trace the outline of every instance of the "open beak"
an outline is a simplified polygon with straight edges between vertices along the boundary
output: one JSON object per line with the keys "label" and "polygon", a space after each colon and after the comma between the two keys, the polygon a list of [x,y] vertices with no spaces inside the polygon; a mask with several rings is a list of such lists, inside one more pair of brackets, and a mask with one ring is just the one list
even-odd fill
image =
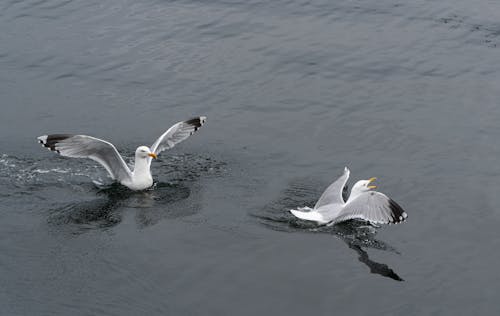
{"label": "open beak", "polygon": [[[370,183],[376,180],[376,179],[377,178],[373,177],[369,179],[368,178],[368,183]],[[370,185],[366,187],[370,188],[368,189],[374,189],[378,187],[375,185]]]}
{"label": "open beak", "polygon": [[153,158],[156,159],[157,159],[157,155],[156,154],[151,152],[151,153],[148,154],[148,156]]}

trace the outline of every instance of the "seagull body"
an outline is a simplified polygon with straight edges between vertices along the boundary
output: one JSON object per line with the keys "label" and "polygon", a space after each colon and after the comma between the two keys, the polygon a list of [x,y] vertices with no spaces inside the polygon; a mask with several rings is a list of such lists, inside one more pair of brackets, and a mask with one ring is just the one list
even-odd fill
{"label": "seagull body", "polygon": [[377,187],[369,184],[377,178],[372,178],[356,182],[352,188],[349,198],[345,202],[342,194],[343,190],[349,177],[350,173],[349,169],[346,167],[342,176],[341,176],[327,188],[313,208],[305,207],[289,211],[295,216],[303,220],[314,221],[320,224],[333,224],[352,219],[358,219],[367,221],[376,224],[390,224],[403,222],[407,217],[407,213],[395,202],[384,194],[376,191],[371,190]]}
{"label": "seagull body", "polygon": [[89,158],[101,164],[108,172],[113,179],[133,190],[143,190],[152,186],[153,180],[150,170],[151,161],[161,152],[165,150],[170,149],[190,136],[202,126],[206,122],[206,117],[202,116],[188,120],[176,123],[165,132],[155,141],[151,147],[144,146],[140,146],[136,149],[134,167],[133,171],[131,171],[113,144],[101,139],[85,135],[60,134],[44,135],[37,138],[42,145],[50,150],[58,153],[62,156],[77,158]]}

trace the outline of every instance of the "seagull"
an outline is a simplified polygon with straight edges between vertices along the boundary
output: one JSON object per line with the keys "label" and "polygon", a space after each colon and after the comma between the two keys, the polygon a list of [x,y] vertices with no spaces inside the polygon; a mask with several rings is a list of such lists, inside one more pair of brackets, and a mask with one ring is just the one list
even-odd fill
{"label": "seagull", "polygon": [[44,135],[37,138],[42,145],[52,151],[56,152],[62,156],[77,158],[89,158],[101,164],[107,171],[113,180],[115,180],[132,190],[143,190],[152,186],[153,182],[150,170],[151,161],[161,152],[172,148],[177,144],[185,140],[200,128],[206,121],[205,115],[188,120],[179,122],[173,125],[156,140],[151,147],[143,146],[139,146],[135,152],[135,162],[133,171],[131,171],[113,144],[107,141],[90,136],[84,135],[58,134]]}
{"label": "seagull", "polygon": [[355,183],[351,190],[351,194],[345,202],[342,193],[350,174],[350,170],[345,166],[343,175],[330,185],[320,197],[313,209],[306,207],[299,208],[296,210],[289,210],[293,215],[301,219],[315,222],[321,225],[325,224],[332,225],[344,221],[352,219],[360,219],[375,224],[396,224],[405,221],[408,215],[398,204],[384,194],[376,191],[371,191],[377,187],[371,184],[377,178],[371,178],[367,180],[361,180]]}

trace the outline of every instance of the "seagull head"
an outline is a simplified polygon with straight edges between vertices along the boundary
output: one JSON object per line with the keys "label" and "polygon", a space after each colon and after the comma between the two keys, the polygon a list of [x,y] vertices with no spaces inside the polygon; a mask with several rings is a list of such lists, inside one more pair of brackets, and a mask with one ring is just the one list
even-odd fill
{"label": "seagull head", "polygon": [[136,149],[135,155],[139,158],[144,158],[151,157],[156,159],[157,157],[157,155],[153,152],[151,152],[150,148],[149,148],[146,146],[140,146]]}
{"label": "seagull head", "polygon": [[360,180],[354,184],[351,191],[353,192],[360,193],[368,191],[376,188],[376,185],[369,185],[377,179],[374,177],[373,177],[367,180]]}

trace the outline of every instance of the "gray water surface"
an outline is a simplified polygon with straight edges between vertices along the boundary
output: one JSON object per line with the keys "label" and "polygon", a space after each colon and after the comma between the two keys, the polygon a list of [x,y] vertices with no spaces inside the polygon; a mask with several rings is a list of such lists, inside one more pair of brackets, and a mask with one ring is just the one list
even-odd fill
{"label": "gray water surface", "polygon": [[[286,1],[51,0],[3,0],[0,6],[0,315],[369,315],[498,315],[500,244],[500,164],[500,3],[485,0],[345,1],[330,0]],[[149,145],[173,123],[198,115],[208,115],[207,124],[196,134],[153,163],[154,189],[136,193],[111,183],[104,169],[91,161],[63,158],[41,148],[35,138],[46,133],[84,133],[112,141],[129,163],[138,145]],[[378,176],[379,189],[395,199],[410,215],[405,224],[374,229],[355,223],[320,228],[294,219],[287,209],[313,204],[324,188],[341,174],[345,165],[351,168],[352,181]]]}

